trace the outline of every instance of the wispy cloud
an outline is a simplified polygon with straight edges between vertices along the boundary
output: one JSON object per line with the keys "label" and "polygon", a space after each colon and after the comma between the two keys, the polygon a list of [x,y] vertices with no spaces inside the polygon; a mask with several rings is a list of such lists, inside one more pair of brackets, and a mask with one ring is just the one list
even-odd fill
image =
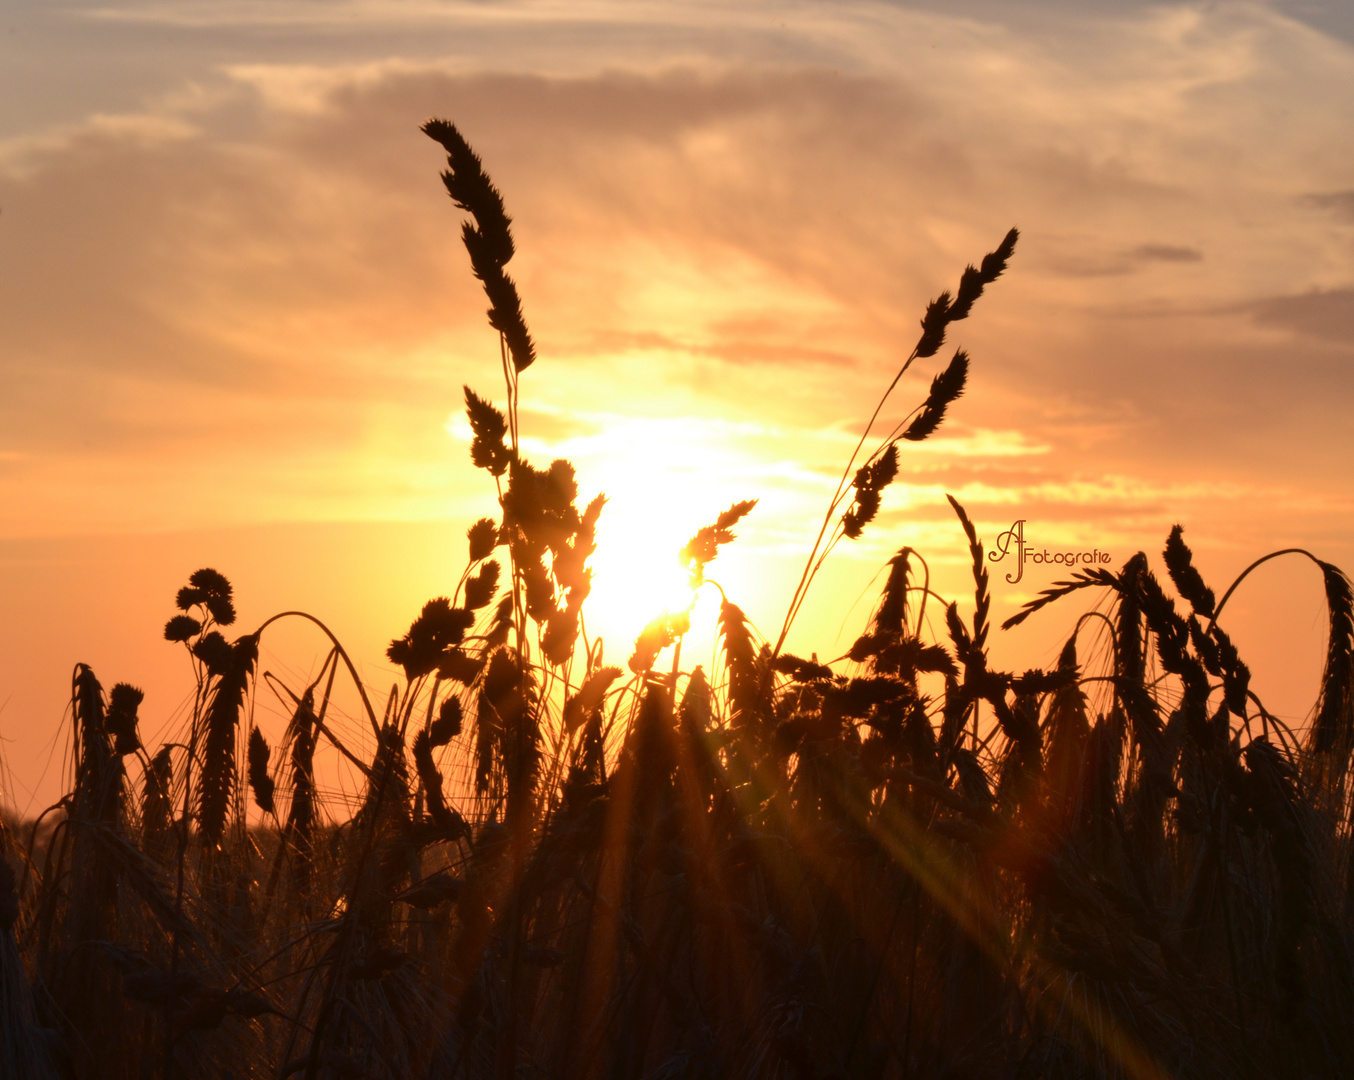
{"label": "wispy cloud", "polygon": [[[915,341],[922,308],[1016,223],[1023,233],[1013,264],[935,358],[915,364],[882,415],[885,431],[904,418],[958,345],[974,356],[968,387],[934,440],[906,448],[879,517],[858,543],[842,542],[798,623],[807,652],[868,609],[869,577],[903,544],[925,553],[941,594],[969,594],[967,556],[946,493],[962,499],[987,542],[1021,518],[1037,543],[1154,554],[1178,520],[1216,583],[1263,551],[1297,544],[1354,567],[1349,303],[1354,286],[1354,34],[1342,7],[1305,3],[743,3],[208,0],[151,3],[20,0],[17,30],[0,41],[0,546],[28,553],[9,572],[2,628],[25,626],[0,675],[6,737],[41,731],[62,710],[72,656],[38,655],[43,643],[109,620],[79,640],[80,658],[141,681],[127,613],[135,609],[150,641],[181,573],[203,557],[252,568],[248,601],[294,606],[300,579],[350,613],[358,654],[375,656],[429,594],[455,582],[463,523],[495,510],[494,486],[468,463],[458,412],[462,383],[501,400],[497,345],[458,238],[459,216],[437,181],[442,155],[416,128],[429,114],[454,118],[482,154],[514,217],[519,253],[512,265],[542,357],[523,379],[523,443],[534,460],[573,457],[585,492],[607,492],[597,597],[633,590],[636,551],[664,557],[735,498],[762,499],[716,567],[739,601],[772,630],[863,424]],[[455,521],[438,531],[259,526],[265,522]],[[162,542],[145,534],[211,526],[255,536],[254,556],[201,532]],[[993,576],[1002,613],[1049,581],[1032,574],[1015,589]],[[77,557],[91,564],[123,552],[103,585],[69,571]],[[182,685],[144,679],[159,710]],[[372,567],[371,552],[399,547],[398,569]],[[634,628],[616,627],[607,653],[623,653]],[[1313,625],[1322,625],[1320,580],[1312,581]]]}
{"label": "wispy cloud", "polygon": [[[167,447],[219,487],[216,513],[343,516],[437,513],[474,484],[449,460],[443,480],[428,486],[442,424],[464,381],[492,392],[494,345],[456,240],[456,213],[436,187],[437,152],[415,129],[426,114],[449,114],[466,129],[509,199],[522,252],[513,264],[544,358],[528,375],[541,452],[606,456],[601,430],[626,415],[682,447],[709,440],[746,464],[739,478],[783,491],[783,513],[801,512],[788,491],[832,478],[876,395],[911,347],[921,307],[1017,222],[1025,235],[1011,271],[953,336],[975,355],[970,390],[937,440],[913,449],[910,468],[944,470],[927,499],[950,482],[1004,504],[1175,506],[1225,489],[1227,456],[1244,443],[1259,465],[1320,447],[1302,482],[1313,494],[1348,491],[1333,457],[1342,435],[1298,431],[1293,416],[1330,407],[1351,386],[1323,357],[1344,338],[1354,269],[1340,221],[1354,157],[1339,103],[1354,91],[1354,50],[1264,6],[1112,8],[1065,18],[1054,35],[1024,7],[997,18],[877,5],[711,5],[414,4],[115,4],[84,10],[87,24],[233,28],[465,27],[483,35],[479,54],[409,50],[400,36],[367,53],[238,59],[150,97],[142,111],[28,132],[4,145],[0,252],[7,400],[11,497],[35,483],[86,491],[76,476],[97,455],[101,484],[136,492]],[[1282,390],[1269,390],[1271,359],[1255,330],[1294,337]],[[73,528],[57,498],[30,501],[26,528]],[[921,365],[899,391],[900,410],[919,400],[936,365]],[[1185,457],[1221,468],[1192,487],[1170,480]],[[130,528],[145,501],[109,498],[103,512]],[[720,431],[663,427],[709,417]]]}
{"label": "wispy cloud", "polygon": [[1354,190],[1313,194],[1306,197],[1306,201],[1315,206],[1328,210],[1345,219],[1354,220]]}
{"label": "wispy cloud", "polygon": [[1250,309],[1261,323],[1332,342],[1354,351],[1354,287],[1326,291],[1316,290],[1299,295],[1268,298],[1251,303]]}

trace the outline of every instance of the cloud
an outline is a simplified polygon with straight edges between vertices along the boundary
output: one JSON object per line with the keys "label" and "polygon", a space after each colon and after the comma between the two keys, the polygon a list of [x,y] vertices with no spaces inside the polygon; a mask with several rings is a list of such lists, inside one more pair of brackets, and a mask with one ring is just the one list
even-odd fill
{"label": "cloud", "polygon": [[[505,194],[520,248],[512,266],[542,358],[523,378],[523,430],[531,457],[574,456],[585,492],[607,491],[610,544],[677,545],[735,498],[762,499],[718,571],[761,625],[772,629],[860,431],[915,342],[922,309],[1016,224],[1023,232],[1013,263],[934,358],[914,363],[881,413],[884,431],[905,418],[957,346],[974,356],[968,388],[933,441],[905,448],[900,473],[863,540],[838,546],[799,625],[807,652],[893,551],[910,544],[932,561],[936,590],[961,597],[972,588],[961,533],[944,495],[960,497],[989,543],[1019,517],[1035,542],[1154,554],[1178,520],[1215,585],[1274,547],[1305,546],[1340,565],[1354,566],[1350,338],[1354,48],[1276,4],[995,3],[277,3],[202,2],[29,5],[31,56],[0,71],[0,536],[66,536],[94,562],[122,552],[106,574],[14,568],[4,618],[40,644],[103,624],[106,641],[131,649],[120,588],[144,607],[151,641],[182,571],[210,561],[266,568],[276,576],[263,612],[296,605],[299,580],[326,615],[368,587],[354,653],[376,656],[428,594],[454,588],[466,522],[497,509],[493,483],[470,467],[458,414],[463,383],[503,402],[497,347],[458,237],[460,218],[436,180],[442,157],[417,126],[434,113],[460,123]],[[60,712],[68,654],[39,671],[23,653],[8,682],[54,692],[10,703],[6,732],[44,732]],[[454,521],[412,552],[411,528],[261,527],[259,522]],[[197,532],[161,541],[145,534],[219,525],[257,537],[250,558]],[[137,665],[80,637],[79,658],[140,681]],[[62,546],[35,539],[20,546],[47,559]],[[994,573],[998,608],[1020,600]]]}
{"label": "cloud", "polygon": [[1354,287],[1325,291],[1317,290],[1300,295],[1274,297],[1254,302],[1249,308],[1261,324],[1273,326],[1299,334],[1354,348]]}
{"label": "cloud", "polygon": [[[1022,500],[1126,475],[1154,490],[1186,460],[1219,475],[1335,460],[1350,447],[1339,429],[1302,423],[1348,399],[1350,376],[1326,362],[1328,343],[1348,333],[1349,249],[1319,211],[1342,212],[1351,143],[1335,105],[1354,84],[1351,50],[1262,8],[1113,10],[1069,19],[1058,36],[1031,33],[1026,14],[967,18],[873,5],[798,10],[785,50],[759,53],[755,11],[703,22],[668,5],[577,18],[555,7],[406,6],[389,17],[536,28],[588,23],[567,74],[515,74],[510,52],[466,58],[244,59],[117,122],[98,117],[9,143],[0,194],[0,330],[9,396],[2,406],[12,499],[27,500],[29,528],[78,528],[73,498],[29,499],[22,483],[80,494],[129,527],[146,512],[140,486],[173,472],[156,491],[212,484],[217,499],[179,500],[185,514],[435,515],[475,487],[442,428],[465,382],[495,393],[495,344],[457,238],[459,216],[436,184],[441,155],[416,129],[428,114],[450,115],[466,131],[508,199],[521,252],[512,265],[543,360],[527,374],[530,433],[552,445],[585,435],[577,414],[715,418],[722,426],[701,436],[733,449],[751,418],[785,436],[757,450],[780,476],[826,477],[915,341],[921,309],[1017,222],[1024,233],[1011,269],[950,336],[975,356],[969,390],[938,437],[915,455],[952,482],[984,482]],[[152,20],[338,19],[333,8],[183,5],[103,13]],[[615,35],[677,22],[692,28],[683,48],[616,49]],[[917,365],[896,393],[899,416],[919,400],[945,355]],[[1277,388],[1268,334],[1299,330]],[[1332,465],[1302,473],[1314,491],[1342,483]],[[747,31],[731,54],[711,45],[734,24]],[[125,496],[92,496],[82,474]]]}
{"label": "cloud", "polygon": [[1203,253],[1196,248],[1166,244],[1145,244],[1137,247],[1128,253],[1130,258],[1142,261],[1178,262],[1198,262],[1203,260]]}
{"label": "cloud", "polygon": [[1339,217],[1354,220],[1354,190],[1307,195],[1305,200],[1314,206],[1331,211]]}

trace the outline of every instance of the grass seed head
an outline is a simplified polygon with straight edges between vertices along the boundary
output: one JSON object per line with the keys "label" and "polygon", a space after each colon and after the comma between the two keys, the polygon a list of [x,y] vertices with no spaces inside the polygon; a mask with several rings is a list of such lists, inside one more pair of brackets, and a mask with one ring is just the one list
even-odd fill
{"label": "grass seed head", "polygon": [[487,558],[498,544],[498,530],[497,525],[491,518],[480,518],[468,529],[467,534],[469,548],[468,555],[471,564]]}
{"label": "grass seed head", "polygon": [[943,420],[947,407],[963,393],[966,384],[969,362],[968,354],[960,348],[946,368],[934,378],[927,398],[921,410],[901,436],[911,441],[922,441],[935,431]]}
{"label": "grass seed head", "polygon": [[251,729],[248,747],[248,779],[256,805],[267,814],[275,814],[274,795],[274,782],[269,773],[270,748],[260,729],[256,726]]}

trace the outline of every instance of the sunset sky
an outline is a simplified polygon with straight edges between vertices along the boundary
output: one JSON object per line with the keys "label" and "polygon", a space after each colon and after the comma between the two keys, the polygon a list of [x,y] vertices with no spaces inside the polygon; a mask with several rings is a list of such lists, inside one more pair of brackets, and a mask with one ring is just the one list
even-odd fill
{"label": "sunset sky", "polygon": [[[903,451],[900,478],[864,539],[839,547],[791,641],[796,651],[841,655],[869,613],[873,575],[904,544],[928,556],[938,591],[971,600],[964,541],[944,494],[960,499],[989,545],[1018,518],[1035,547],[1153,556],[1178,521],[1216,592],[1259,554],[1295,545],[1354,570],[1354,9],[1346,3],[957,2],[790,4],[229,0],[107,3],[4,0],[0,23],[0,801],[32,813],[58,794],[62,714],[75,661],[147,689],[141,724],[148,744],[167,730],[192,688],[186,660],[159,632],[189,571],[211,564],[235,581],[244,633],[275,611],[304,607],[330,622],[376,687],[396,678],[382,651],[430,597],[452,591],[465,563],[464,528],[495,508],[491,482],[468,462],[461,384],[502,402],[497,347],[439,173],[446,158],[418,129],[430,115],[453,120],[481,155],[515,222],[517,279],[540,359],[522,378],[524,445],[533,462],[570,457],[586,495],[606,491],[594,621],[619,663],[662,592],[648,587],[691,533],[736,499],[762,500],[710,572],[772,638],[827,501],[864,421],[914,342],[923,306],[1017,225],[1023,235],[1009,271],[952,331],[948,350],[908,372],[885,421],[910,411],[956,344],[973,354],[969,386],[936,438]],[[1296,562],[1258,574],[1225,616],[1270,708],[1301,722],[1320,670],[1325,614],[1316,569]],[[997,658],[1015,667],[1048,662],[1090,596],[998,637]],[[265,644],[264,668],[300,676],[318,664],[319,643],[295,633]],[[1062,574],[1036,565],[1014,586],[994,564],[995,616],[1002,619]]]}

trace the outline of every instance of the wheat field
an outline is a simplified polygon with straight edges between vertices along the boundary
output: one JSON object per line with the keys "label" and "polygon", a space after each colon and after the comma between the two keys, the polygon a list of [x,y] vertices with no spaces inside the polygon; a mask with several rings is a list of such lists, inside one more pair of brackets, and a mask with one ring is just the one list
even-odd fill
{"label": "wheat field", "polygon": [[[1054,668],[1013,673],[989,667],[991,595],[982,538],[953,498],[973,566],[973,619],[931,590],[924,551],[898,550],[863,634],[830,664],[783,651],[789,629],[830,552],[870,529],[903,454],[937,430],[966,387],[969,355],[936,361],[948,332],[1015,261],[1015,229],[924,310],[918,342],[882,395],[829,503],[776,640],[761,640],[735,600],[721,592],[717,664],[683,666],[690,611],[664,611],[640,633],[625,667],[605,665],[585,622],[601,497],[582,507],[570,462],[530,463],[522,451],[518,400],[539,357],[510,274],[514,243],[502,196],[454,124],[432,120],[423,128],[449,155],[444,178],[500,344],[501,395],[465,390],[471,463],[495,489],[501,514],[471,523],[456,594],[431,600],[387,651],[403,678],[388,692],[366,687],[337,639],[310,684],[281,686],[292,717],[274,746],[251,721],[261,640],[277,620],[324,617],[289,611],[238,637],[229,578],[203,568],[174,597],[164,646],[183,649],[195,690],[190,717],[161,747],[141,744],[138,690],[75,665],[68,717],[74,731],[70,792],[34,821],[5,821],[0,839],[0,1076],[17,1078],[675,1078],[1294,1078],[1354,1076],[1354,891],[1350,767],[1354,744],[1354,594],[1340,569],[1303,550],[1262,556],[1314,560],[1325,580],[1330,644],[1308,725],[1294,731],[1265,709],[1221,620],[1238,579],[1218,599],[1195,566],[1179,525],[1164,540],[1171,593],[1139,553],[1116,569],[1079,569],[1005,623],[1065,619],[1065,644]],[[694,534],[681,553],[693,595],[756,501],[749,497]],[[929,393],[889,431],[879,420],[907,370],[934,363]],[[363,779],[355,805],[335,801],[317,781],[317,755],[343,758]],[[357,694],[374,753],[362,755],[330,714],[337,686]]]}

